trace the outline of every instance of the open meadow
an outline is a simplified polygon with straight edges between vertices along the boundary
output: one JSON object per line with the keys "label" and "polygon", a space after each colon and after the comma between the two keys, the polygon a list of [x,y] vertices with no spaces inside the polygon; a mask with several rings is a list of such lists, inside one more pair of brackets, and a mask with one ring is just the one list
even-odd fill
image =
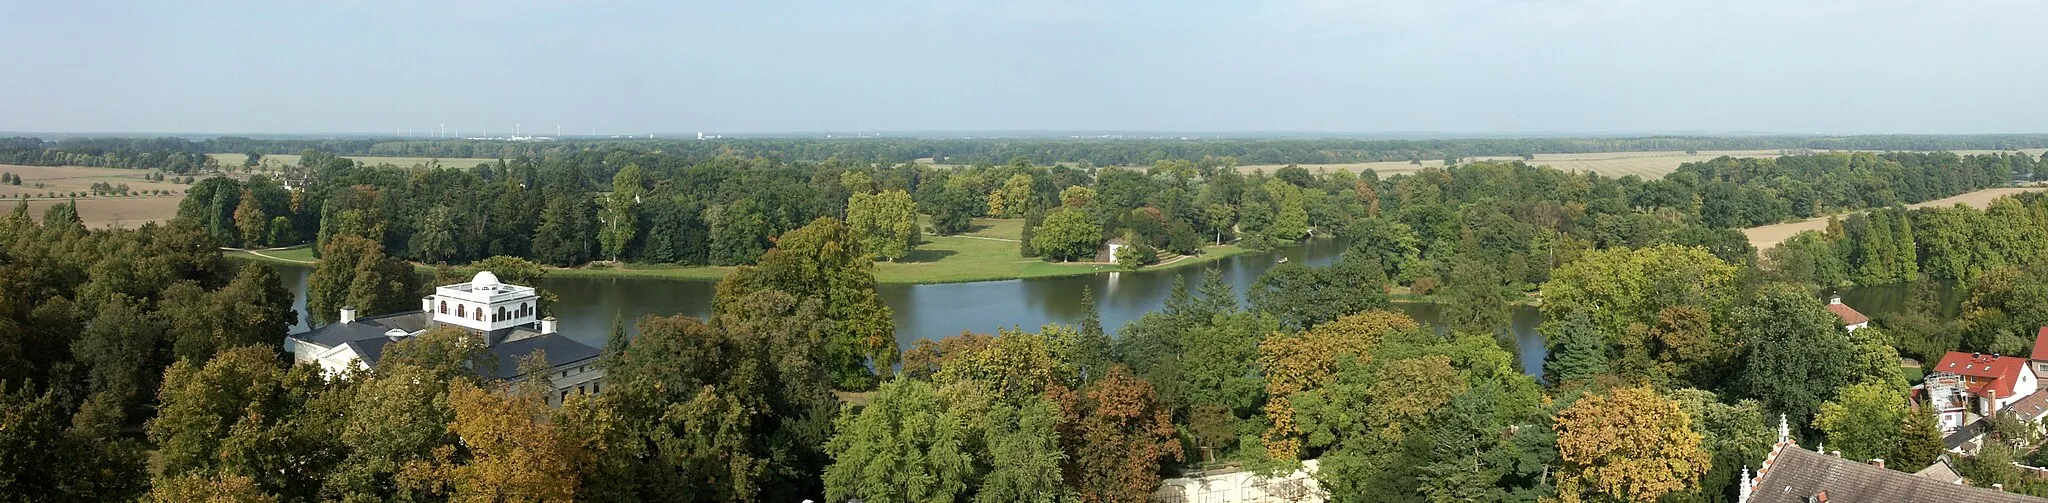
{"label": "open meadow", "polygon": [[[0,185],[0,199],[20,200],[24,194],[28,197],[30,215],[39,218],[43,211],[55,204],[76,200],[80,216],[86,226],[96,228],[109,226],[131,228],[150,222],[164,222],[174,217],[179,203],[184,195],[187,185],[146,180],[144,176],[155,171],[145,170],[67,166],[63,167],[0,165],[0,172],[12,173],[22,179],[21,185]],[[111,186],[127,185],[129,195],[91,195],[92,185],[101,183]],[[156,194],[163,190],[168,194]]]}

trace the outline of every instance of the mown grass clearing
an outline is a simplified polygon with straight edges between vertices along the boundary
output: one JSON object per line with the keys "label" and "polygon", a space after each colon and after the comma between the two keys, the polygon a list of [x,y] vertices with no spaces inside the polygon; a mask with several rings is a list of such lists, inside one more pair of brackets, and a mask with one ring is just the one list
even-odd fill
{"label": "mown grass clearing", "polygon": [[[971,232],[953,236],[924,236],[924,241],[900,261],[876,263],[876,278],[879,283],[906,284],[947,283],[1089,274],[1123,270],[1112,264],[1088,263],[1057,263],[1020,256],[1018,239],[1021,234],[1022,221],[1018,219],[977,219]],[[629,263],[625,264],[597,264],[575,268],[551,268],[549,274],[567,277],[634,277],[715,281],[737,269],[729,266],[686,266]],[[303,265],[314,261],[310,248],[302,246],[283,250],[239,250],[226,252],[231,256],[267,262]],[[1147,268],[1156,269],[1186,267],[1248,252],[1234,245],[1205,246],[1202,254]],[[416,264],[416,269],[431,270],[429,266]]]}

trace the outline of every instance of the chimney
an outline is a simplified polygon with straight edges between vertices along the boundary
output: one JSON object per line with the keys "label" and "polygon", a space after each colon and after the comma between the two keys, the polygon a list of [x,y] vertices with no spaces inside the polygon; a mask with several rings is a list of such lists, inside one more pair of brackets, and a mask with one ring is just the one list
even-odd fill
{"label": "chimney", "polygon": [[551,316],[542,319],[540,322],[540,335],[546,335],[555,334],[557,331],[557,320]]}
{"label": "chimney", "polygon": [[1870,460],[1870,464],[1878,468],[1885,468],[1885,463],[1884,459],[1880,458],[1874,458]]}
{"label": "chimney", "polygon": [[433,296],[422,297],[422,312],[431,314],[434,310],[433,305]]}
{"label": "chimney", "polygon": [[1837,450],[1835,451],[1830,452],[1830,456],[1837,458],[1842,458],[1842,454],[1841,451]]}
{"label": "chimney", "polygon": [[1842,304],[1840,295],[1835,295],[1830,298],[1830,305],[1838,305]]}
{"label": "chimney", "polygon": [[2004,491],[2003,484],[1999,483],[1994,483],[1991,487],[1992,489],[2000,491]]}
{"label": "chimney", "polygon": [[356,309],[352,307],[342,307],[339,311],[339,324],[346,324],[353,323],[356,319]]}

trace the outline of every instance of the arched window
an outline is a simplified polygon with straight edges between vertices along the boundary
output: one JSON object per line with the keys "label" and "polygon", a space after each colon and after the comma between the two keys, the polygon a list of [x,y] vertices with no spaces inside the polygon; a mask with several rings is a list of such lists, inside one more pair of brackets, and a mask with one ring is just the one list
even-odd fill
{"label": "arched window", "polygon": [[456,315],[458,318],[467,317],[466,305],[458,304],[456,311]]}
{"label": "arched window", "polygon": [[480,307],[479,309],[474,311],[473,319],[476,321],[483,321],[484,310]]}
{"label": "arched window", "polygon": [[519,316],[523,317],[531,315],[530,306],[526,303],[522,303],[519,309],[520,313]]}
{"label": "arched window", "polygon": [[448,314],[448,304],[444,301],[439,301],[439,314]]}

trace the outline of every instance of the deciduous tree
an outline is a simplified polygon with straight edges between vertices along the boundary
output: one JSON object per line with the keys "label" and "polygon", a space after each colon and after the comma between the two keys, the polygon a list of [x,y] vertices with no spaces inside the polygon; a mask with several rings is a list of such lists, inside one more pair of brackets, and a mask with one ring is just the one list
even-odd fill
{"label": "deciduous tree", "polygon": [[944,502],[962,500],[974,471],[972,455],[967,451],[968,434],[962,418],[944,409],[931,385],[915,380],[900,379],[883,385],[865,409],[845,408],[836,422],[837,433],[826,446],[834,461],[823,471],[827,499],[835,501],[858,500],[882,503]]}
{"label": "deciduous tree", "polygon": [[1677,404],[1646,388],[1621,388],[1604,395],[1589,395],[1556,414],[1557,447],[1563,463],[1556,492],[1561,502],[1612,500],[1650,503],[1667,494],[1693,489],[1712,463],[1709,454],[1701,448],[1701,435],[1693,430],[1692,421]]}
{"label": "deciduous tree", "polygon": [[1169,411],[1159,406],[1150,383],[1134,376],[1122,367],[1113,367],[1105,377],[1084,390],[1078,398],[1055,391],[1068,415],[1063,424],[1063,442],[1069,457],[1065,470],[1067,481],[1080,492],[1081,501],[1107,503],[1139,503],[1148,501],[1159,480],[1158,469],[1160,462],[1168,459],[1179,460],[1182,452]]}
{"label": "deciduous tree", "polygon": [[864,248],[873,253],[875,258],[892,261],[904,258],[917,243],[919,237],[916,205],[908,193],[901,190],[891,190],[876,194],[856,193],[849,200],[847,210],[847,224],[858,237]]}

